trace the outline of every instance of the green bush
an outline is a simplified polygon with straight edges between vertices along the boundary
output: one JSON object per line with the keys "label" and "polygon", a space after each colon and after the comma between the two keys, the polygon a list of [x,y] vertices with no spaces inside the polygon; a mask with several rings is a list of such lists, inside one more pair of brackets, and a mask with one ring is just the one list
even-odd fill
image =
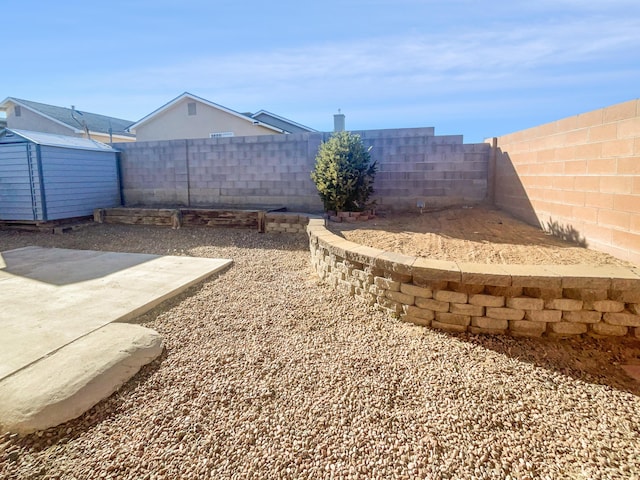
{"label": "green bush", "polygon": [[338,132],[333,134],[327,142],[323,142],[318,151],[311,177],[317,188],[324,205],[325,210],[346,211],[360,211],[366,209],[368,200],[373,191],[373,183],[377,168],[376,162],[371,163],[369,152],[364,146],[359,135],[352,134],[348,132]]}

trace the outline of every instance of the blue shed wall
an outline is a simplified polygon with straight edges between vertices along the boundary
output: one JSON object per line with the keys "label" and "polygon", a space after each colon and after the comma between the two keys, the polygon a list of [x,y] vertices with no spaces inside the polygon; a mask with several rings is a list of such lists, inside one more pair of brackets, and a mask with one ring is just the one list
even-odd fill
{"label": "blue shed wall", "polygon": [[118,207],[121,203],[116,153],[43,146],[41,148],[42,175],[44,180],[44,191],[47,213],[47,220],[53,220],[92,215],[94,208]]}
{"label": "blue shed wall", "polygon": [[44,216],[43,205],[41,194],[36,149],[36,145],[27,143],[9,143],[0,145],[0,220],[10,221],[15,220],[22,221],[26,220],[31,221],[43,220]]}

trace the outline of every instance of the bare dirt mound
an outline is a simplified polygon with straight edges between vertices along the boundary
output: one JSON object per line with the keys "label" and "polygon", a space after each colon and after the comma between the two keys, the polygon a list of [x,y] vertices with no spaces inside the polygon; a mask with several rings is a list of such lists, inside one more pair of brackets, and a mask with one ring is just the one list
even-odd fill
{"label": "bare dirt mound", "polygon": [[630,265],[608,254],[592,250],[557,238],[540,229],[522,222],[502,211],[485,206],[477,205],[404,214],[387,214],[365,223],[346,224],[329,222],[329,230],[353,242],[388,251],[443,260],[492,264],[561,264]]}

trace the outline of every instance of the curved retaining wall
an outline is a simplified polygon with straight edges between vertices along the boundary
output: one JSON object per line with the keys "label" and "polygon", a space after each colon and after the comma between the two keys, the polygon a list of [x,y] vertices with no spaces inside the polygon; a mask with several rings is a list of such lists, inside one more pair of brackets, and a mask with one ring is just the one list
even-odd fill
{"label": "curved retaining wall", "polygon": [[307,228],[313,265],[319,277],[343,292],[364,298],[371,304],[409,322],[455,332],[560,337],[588,334],[598,337],[633,336],[640,339],[640,269],[611,266],[565,265],[510,265],[478,264],[433,260],[388,252],[353,243],[325,229],[325,220],[310,218]]}

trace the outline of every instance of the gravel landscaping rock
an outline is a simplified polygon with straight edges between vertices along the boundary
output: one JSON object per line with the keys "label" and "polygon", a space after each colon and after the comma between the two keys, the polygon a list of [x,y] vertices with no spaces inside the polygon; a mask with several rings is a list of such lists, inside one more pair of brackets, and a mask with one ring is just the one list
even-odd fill
{"label": "gravel landscaping rock", "polygon": [[234,259],[234,265],[218,277],[193,288],[139,318],[138,322],[161,333],[167,351],[114,394],[79,418],[52,429],[24,437],[0,435],[0,478],[119,479],[235,478],[436,479],[640,478],[640,385],[625,374],[620,364],[640,363],[640,345],[632,340],[573,339],[562,341],[449,334],[403,323],[320,284],[310,267],[305,235],[267,235],[245,230],[100,225],[60,235],[0,230],[0,251],[30,245]]}

